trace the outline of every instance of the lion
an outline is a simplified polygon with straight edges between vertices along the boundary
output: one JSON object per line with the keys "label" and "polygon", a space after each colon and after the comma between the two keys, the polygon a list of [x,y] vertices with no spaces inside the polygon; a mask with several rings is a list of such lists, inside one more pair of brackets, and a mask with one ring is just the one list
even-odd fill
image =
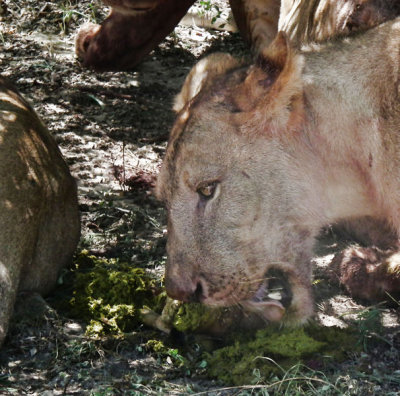
{"label": "lion", "polygon": [[112,70],[124,70],[134,67],[146,56],[171,32],[186,13],[195,0],[183,0],[179,1],[165,0],[102,0],[105,4],[111,6],[110,13],[101,25],[90,23],[83,25],[76,36],[75,49],[76,54],[82,61],[83,66],[92,68],[99,71]]}
{"label": "lion", "polygon": [[306,1],[300,0],[282,0],[279,17],[278,30],[285,31],[291,40],[293,45],[300,46],[305,43],[316,42],[322,42],[337,36],[347,36],[352,33],[369,29],[394,18],[400,15],[400,3],[396,0],[310,0]]}
{"label": "lion", "polygon": [[[183,301],[197,301],[212,306],[240,306],[270,321],[301,324],[313,315],[314,310],[311,289],[311,259],[316,238],[322,227],[339,221],[366,218],[385,224],[398,239],[400,227],[400,105],[399,101],[400,19],[395,19],[363,33],[300,50],[293,49],[285,33],[280,32],[270,47],[262,52],[254,64],[246,65],[229,55],[219,54],[201,60],[188,76],[176,103],[177,119],[172,129],[156,189],[157,196],[165,203],[168,214],[168,235],[165,283],[168,296]],[[268,298],[270,271],[280,271],[285,274],[291,290],[290,299],[284,303]]]}
{"label": "lion", "polygon": [[[271,43],[279,30],[285,31],[296,46],[313,41],[321,41],[342,34],[369,29],[400,14],[400,4],[397,0],[229,0],[235,21],[245,39],[250,43],[254,53],[259,53]],[[170,0],[102,0],[105,4],[111,6],[110,14],[100,25],[90,23],[83,26],[76,36],[75,50],[83,65],[100,71],[129,69],[137,65],[146,56],[172,31],[195,0],[174,1]]]}
{"label": "lion", "polygon": [[18,291],[25,291],[46,294],[55,286],[59,271],[69,263],[76,248],[80,234],[80,228],[76,184],[69,171],[53,138],[30,106],[6,79],[0,78],[0,257],[0,346],[4,341]]}
{"label": "lion", "polygon": [[279,31],[285,31],[293,46],[299,46],[313,42],[322,42],[335,37],[347,35],[359,31],[363,31],[374,27],[386,21],[393,19],[400,14],[400,3],[396,0],[256,0],[230,0],[232,11],[238,26],[245,39],[250,43],[254,53],[259,53],[271,43]]}

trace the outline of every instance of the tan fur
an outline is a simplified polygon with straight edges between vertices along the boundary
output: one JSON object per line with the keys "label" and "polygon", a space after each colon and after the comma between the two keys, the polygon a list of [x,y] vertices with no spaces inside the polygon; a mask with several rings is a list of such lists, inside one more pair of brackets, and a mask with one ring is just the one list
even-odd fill
{"label": "tan fur", "polygon": [[[320,41],[341,34],[368,29],[400,14],[400,4],[397,0],[229,0],[237,24],[243,35],[251,45],[255,53],[259,53],[271,43],[279,30],[285,31],[294,44],[298,45],[312,41]],[[75,52],[85,66],[100,70],[120,70],[134,67],[171,32],[195,0],[102,0],[112,8],[109,15],[100,25],[90,24],[84,25],[77,34]]]}
{"label": "tan fur", "polygon": [[400,15],[400,5],[398,0],[282,0],[279,20],[278,29],[286,32],[294,45],[299,46],[305,43],[316,42],[321,42],[339,35],[347,35],[352,32],[367,30],[395,17]]}
{"label": "tan fur", "polygon": [[[157,188],[158,196],[165,200],[168,211],[168,261],[166,271],[166,288],[171,297],[184,300],[196,300],[212,305],[230,305],[241,304],[257,312],[267,319],[279,319],[276,309],[277,303],[262,299],[254,300],[254,296],[262,294],[268,271],[275,268],[286,274],[292,291],[291,303],[285,307],[287,321],[302,322],[312,315],[313,305],[310,289],[312,248],[317,234],[324,225],[360,217],[374,218],[391,225],[397,234],[400,230],[400,138],[399,69],[400,55],[400,20],[395,20],[350,39],[334,42],[300,53],[294,52],[288,45],[284,35],[279,35],[275,43],[254,66],[236,68],[213,78],[213,84],[203,83],[204,88],[194,98],[190,98],[185,111],[180,113],[170,139]],[[208,184],[215,187],[214,194],[208,199],[201,196],[198,188]],[[250,82],[254,89],[251,94],[246,85]]]}
{"label": "tan fur", "polygon": [[180,93],[176,96],[173,108],[175,112],[181,111],[188,102],[200,92],[200,90],[205,88],[204,84],[206,83],[211,84],[214,77],[224,73],[231,69],[236,68],[239,64],[238,60],[228,54],[218,53],[214,53],[200,61],[194,66],[186,78]]}
{"label": "tan fur", "polygon": [[273,41],[278,31],[284,31],[295,46],[299,46],[312,42],[320,42],[341,35],[347,35],[354,32],[367,30],[400,15],[400,2],[396,0],[230,0],[232,10],[239,28],[244,36],[251,45],[255,53],[259,53]]}
{"label": "tan fur", "polygon": [[229,2],[237,25],[245,39],[248,41],[255,52],[271,43],[276,35],[278,30],[278,23],[281,4],[281,0],[230,0]]}
{"label": "tan fur", "polygon": [[185,14],[189,7],[193,4],[195,0],[182,0],[178,1],[164,0],[103,0],[104,3],[111,6],[110,14],[100,25],[94,24],[86,24],[78,32],[75,42],[75,52],[81,60],[84,66],[99,70],[120,70],[132,68],[137,64],[161,42],[174,28]]}
{"label": "tan fur", "polygon": [[47,294],[55,284],[60,269],[69,263],[78,242],[80,230],[77,201],[76,186],[55,142],[29,105],[6,80],[0,78],[0,257],[0,346],[5,338],[17,291],[26,290]]}
{"label": "tan fur", "polygon": [[87,23],[82,25],[75,39],[75,53],[78,58],[83,59],[90,43],[94,36],[99,32],[100,26],[92,23]]}

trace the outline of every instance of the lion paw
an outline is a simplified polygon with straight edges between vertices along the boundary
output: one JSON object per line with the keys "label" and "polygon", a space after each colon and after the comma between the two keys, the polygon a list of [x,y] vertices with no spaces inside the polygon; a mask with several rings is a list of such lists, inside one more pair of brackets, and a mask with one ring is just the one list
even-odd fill
{"label": "lion paw", "polygon": [[87,23],[81,27],[77,34],[75,41],[75,53],[79,59],[85,59],[85,55],[93,38],[98,32],[101,26],[96,24],[91,23]]}

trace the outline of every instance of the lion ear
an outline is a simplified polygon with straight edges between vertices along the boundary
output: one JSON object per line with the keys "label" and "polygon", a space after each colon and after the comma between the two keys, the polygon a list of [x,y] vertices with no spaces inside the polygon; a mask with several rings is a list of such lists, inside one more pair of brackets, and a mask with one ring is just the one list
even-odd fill
{"label": "lion ear", "polygon": [[214,53],[199,61],[191,70],[186,78],[180,93],[175,98],[173,109],[176,113],[180,111],[202,90],[211,85],[217,76],[221,75],[234,68],[239,67],[239,61],[230,55],[222,53]]}
{"label": "lion ear", "polygon": [[282,127],[286,127],[289,121],[294,118],[298,118],[302,109],[303,101],[303,87],[301,75],[303,68],[303,57],[292,49],[289,41],[284,32],[279,32],[270,46],[265,49],[258,55],[255,66],[254,66],[244,82],[244,90],[251,93],[252,98],[246,102],[251,104],[251,108],[248,104],[244,109],[247,114],[248,120],[254,119],[257,125],[262,128],[272,124]]}

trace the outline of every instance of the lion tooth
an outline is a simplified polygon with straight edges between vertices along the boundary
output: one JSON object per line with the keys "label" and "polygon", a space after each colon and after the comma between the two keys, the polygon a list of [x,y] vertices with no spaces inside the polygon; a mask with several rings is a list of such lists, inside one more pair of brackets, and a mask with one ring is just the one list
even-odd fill
{"label": "lion tooth", "polygon": [[275,300],[282,300],[282,293],[279,291],[275,291],[273,292],[272,292],[267,295],[268,297],[269,298]]}

